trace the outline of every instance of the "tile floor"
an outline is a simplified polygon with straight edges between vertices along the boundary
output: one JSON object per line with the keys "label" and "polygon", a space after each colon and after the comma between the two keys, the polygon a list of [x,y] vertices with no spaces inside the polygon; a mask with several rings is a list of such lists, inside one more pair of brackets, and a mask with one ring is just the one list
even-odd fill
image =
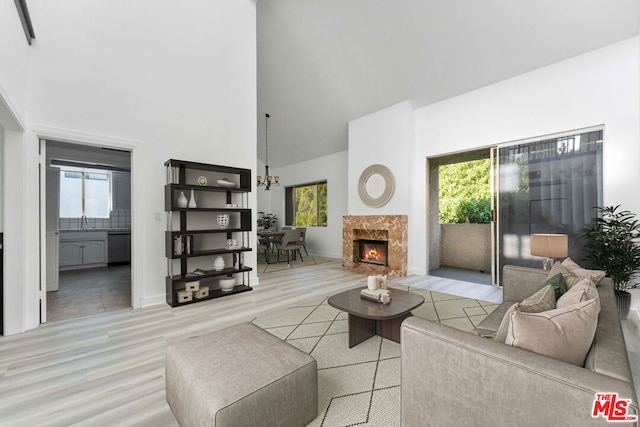
{"label": "tile floor", "polygon": [[59,291],[47,292],[47,321],[52,322],[112,311],[126,309],[131,307],[131,272],[130,265],[124,265],[89,269],[65,271],[60,272]]}

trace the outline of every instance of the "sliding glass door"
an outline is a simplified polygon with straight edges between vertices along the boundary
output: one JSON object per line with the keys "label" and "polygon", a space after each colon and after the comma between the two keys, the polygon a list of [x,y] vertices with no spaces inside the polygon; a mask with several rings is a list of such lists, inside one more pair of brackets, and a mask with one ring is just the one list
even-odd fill
{"label": "sliding glass door", "polygon": [[498,148],[497,197],[498,222],[496,234],[497,272],[506,264],[528,266],[540,268],[542,264],[541,259],[530,255],[530,233],[560,233],[569,235],[569,256],[578,262],[583,258],[583,241],[577,236],[591,221],[595,214],[594,207],[603,205],[603,130],[599,128],[580,131],[571,134],[555,136],[541,140],[503,146]]}

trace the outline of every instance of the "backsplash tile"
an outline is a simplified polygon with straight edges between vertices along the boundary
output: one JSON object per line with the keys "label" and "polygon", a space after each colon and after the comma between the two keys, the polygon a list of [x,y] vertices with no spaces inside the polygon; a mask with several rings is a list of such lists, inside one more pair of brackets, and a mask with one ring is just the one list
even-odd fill
{"label": "backsplash tile", "polygon": [[88,228],[91,229],[131,229],[131,214],[130,210],[120,210],[111,212],[110,218],[87,218],[86,222],[83,226],[81,218],[59,218],[59,228],[61,231],[66,230],[79,230]]}

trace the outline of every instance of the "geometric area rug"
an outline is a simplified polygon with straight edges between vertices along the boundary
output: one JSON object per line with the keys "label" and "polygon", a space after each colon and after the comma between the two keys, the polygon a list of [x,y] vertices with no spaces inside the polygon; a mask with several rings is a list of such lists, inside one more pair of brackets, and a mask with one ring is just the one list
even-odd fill
{"label": "geometric area rug", "polygon": [[[295,306],[269,313],[254,319],[253,323],[314,357],[318,367],[319,411],[317,417],[308,426],[376,426],[387,427],[400,425],[400,344],[376,335],[350,349],[348,347],[348,335],[347,314],[329,306],[325,298],[306,301]],[[388,286],[422,294],[426,302],[411,312],[416,316],[464,330],[470,331],[494,309],[498,304],[390,283]]]}

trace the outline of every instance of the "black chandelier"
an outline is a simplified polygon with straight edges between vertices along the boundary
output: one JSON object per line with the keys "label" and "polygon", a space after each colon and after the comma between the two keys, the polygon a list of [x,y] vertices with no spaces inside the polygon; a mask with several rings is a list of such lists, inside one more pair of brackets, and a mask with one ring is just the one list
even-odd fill
{"label": "black chandelier", "polygon": [[269,175],[268,156],[268,120],[271,116],[269,114],[265,114],[265,144],[266,148],[265,157],[265,176],[263,177],[259,175],[257,177],[257,187],[264,187],[265,191],[269,191],[272,185],[279,186],[279,176],[273,176]]}

